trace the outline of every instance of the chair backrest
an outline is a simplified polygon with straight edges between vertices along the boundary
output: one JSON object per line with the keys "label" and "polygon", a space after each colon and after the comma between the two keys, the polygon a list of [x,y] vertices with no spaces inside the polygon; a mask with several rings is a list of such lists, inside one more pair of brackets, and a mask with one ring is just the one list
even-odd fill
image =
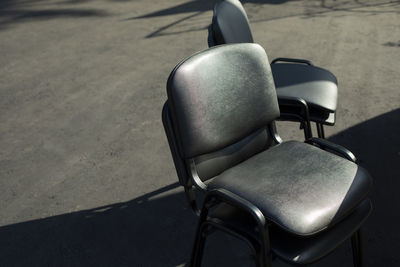
{"label": "chair backrest", "polygon": [[256,44],[236,44],[221,46],[202,51],[181,62],[171,73],[167,83],[168,100],[163,112],[163,121],[167,134],[174,160],[181,183],[185,184],[187,177],[187,161],[190,160],[195,163],[198,174],[203,181],[213,177],[228,168],[271,146],[273,142],[270,132],[266,130],[267,126],[279,116],[279,110],[274,83],[267,56],[263,48]]}
{"label": "chair backrest", "polygon": [[254,43],[248,19],[245,11],[240,1],[236,0],[224,0],[216,4],[214,8],[214,12],[212,22],[209,29],[209,47],[222,44],[237,43]]}

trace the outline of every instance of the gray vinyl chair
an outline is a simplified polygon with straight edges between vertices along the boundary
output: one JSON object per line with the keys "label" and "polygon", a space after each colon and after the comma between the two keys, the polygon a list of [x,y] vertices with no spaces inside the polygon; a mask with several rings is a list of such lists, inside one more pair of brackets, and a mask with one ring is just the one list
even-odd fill
{"label": "gray vinyl chair", "polygon": [[[334,125],[336,112],[338,91],[337,88],[337,79],[332,73],[325,69],[314,66],[310,61],[301,59],[281,58],[276,58],[271,63],[272,74],[274,78],[279,102],[281,109],[281,120],[304,121],[309,120],[316,123],[319,138],[324,138],[325,136],[323,125]],[[209,28],[208,43],[210,47],[221,44],[236,43],[252,43],[254,42],[247,15],[242,5],[239,0],[225,0],[219,2],[215,5],[212,23]],[[302,108],[303,104],[302,100],[306,103],[310,118],[306,118]],[[312,135],[311,128],[306,125],[304,127],[306,138]],[[298,107],[293,107],[293,101],[288,103],[287,99],[294,98],[298,100]]]}
{"label": "gray vinyl chair", "polygon": [[356,164],[355,156],[345,148],[318,138],[311,138],[304,142],[294,141],[282,142],[274,126],[274,122],[280,115],[275,85],[266,53],[260,45],[247,43],[217,46],[200,52],[184,60],[171,72],[167,84],[168,99],[163,107],[162,120],[180,183],[184,188],[191,207],[200,216],[190,266],[200,266],[205,240],[210,233],[220,230],[244,240],[253,249],[257,266],[271,266],[272,258],[277,257],[291,264],[308,264],[316,261],[328,254],[346,240],[351,239],[355,267],[363,266],[361,226],[371,212],[372,207],[367,195],[371,187],[371,178],[365,170]]}

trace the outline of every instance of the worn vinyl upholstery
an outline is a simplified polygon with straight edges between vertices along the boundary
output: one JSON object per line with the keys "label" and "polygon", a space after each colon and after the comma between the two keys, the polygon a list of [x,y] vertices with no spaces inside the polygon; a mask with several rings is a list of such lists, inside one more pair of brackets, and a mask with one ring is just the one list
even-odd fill
{"label": "worn vinyl upholstery", "polygon": [[[313,121],[334,125],[334,119],[327,121],[330,113],[335,112],[337,107],[338,90],[337,85],[338,83],[336,78],[332,73],[325,69],[314,66],[300,64],[284,63],[279,63],[271,64],[271,68],[274,79],[278,97],[298,97],[306,101],[310,109],[310,114]],[[213,21],[210,27],[209,34],[209,46],[211,47],[216,45],[234,43],[252,43],[254,42],[249,23],[245,10],[238,0],[225,0],[216,4],[214,11]]]}
{"label": "worn vinyl upholstery", "polygon": [[289,141],[278,145],[258,154],[215,177],[209,185],[210,189],[217,188],[223,188],[250,201],[258,207],[269,220],[274,222],[291,233],[298,235],[311,235],[321,231],[329,226],[333,225],[349,214],[366,196],[371,186],[371,180],[368,174],[360,167],[348,160],[331,153],[326,152],[318,148],[301,142]]}
{"label": "worn vinyl upholstery", "polygon": [[[200,59],[195,55],[185,61],[184,66],[179,66],[172,72],[167,84],[167,90],[171,114],[175,127],[175,132],[181,142],[180,152],[183,158],[190,158],[221,149],[264,127],[279,116],[279,111],[273,78],[271,74],[268,62],[267,56],[263,48],[256,44],[240,44],[233,49],[229,45],[223,49],[203,51]],[[243,69],[242,74],[242,79],[235,79],[238,69]]]}
{"label": "worn vinyl upholstery", "polygon": [[272,64],[271,67],[278,96],[298,97],[299,96],[306,101],[310,108],[312,113],[314,108],[315,109],[327,112],[335,112],[337,107],[338,90],[337,89],[337,79],[332,73],[324,69],[318,67],[298,64],[279,63],[277,64]]}
{"label": "worn vinyl upholstery", "polygon": [[254,42],[249,23],[246,13],[242,5],[234,1],[220,1],[216,6],[214,12],[219,14],[218,15],[214,14],[213,18],[213,22],[211,26],[218,26],[212,28],[211,34],[213,39],[209,40],[215,44],[208,44],[211,46],[220,44],[239,43],[252,43]]}

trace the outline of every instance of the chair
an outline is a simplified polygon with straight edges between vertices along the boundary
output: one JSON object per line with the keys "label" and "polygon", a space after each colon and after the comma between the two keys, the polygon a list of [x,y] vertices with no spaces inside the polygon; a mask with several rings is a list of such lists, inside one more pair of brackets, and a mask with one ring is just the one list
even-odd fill
{"label": "chair", "polygon": [[311,138],[304,142],[294,141],[282,142],[274,126],[274,122],[280,115],[274,82],[266,53],[260,45],[247,43],[218,46],[199,52],[178,64],[170,75],[167,84],[168,99],[163,107],[162,120],[180,183],[184,188],[191,207],[200,216],[190,266],[200,266],[205,241],[208,235],[215,231],[221,230],[244,240],[253,249],[257,266],[271,266],[272,258],[276,257],[293,264],[309,264],[322,258],[346,240],[351,238],[355,266],[362,266],[363,262],[361,226],[371,212],[371,204],[367,197],[371,184],[371,179],[367,172],[356,164],[354,155],[344,148],[319,138]]}
{"label": "chair", "polygon": [[[324,138],[325,136],[323,125],[334,125],[335,121],[335,113],[337,105],[337,80],[335,76],[327,70],[314,66],[308,60],[284,58],[278,58],[272,61],[271,66],[281,110],[281,120],[303,121],[308,119],[302,115],[294,116],[296,109],[293,109],[293,105],[289,105],[285,99],[290,98],[294,98],[304,100],[308,106],[309,112],[309,120],[316,123],[318,137]],[[216,45],[232,43],[254,43],[253,38],[246,13],[240,1],[236,0],[224,0],[215,5],[212,23],[209,28],[208,42],[210,47]],[[306,139],[311,133],[306,133],[312,129],[306,126],[304,127]],[[299,105],[300,107],[304,104],[300,101]]]}

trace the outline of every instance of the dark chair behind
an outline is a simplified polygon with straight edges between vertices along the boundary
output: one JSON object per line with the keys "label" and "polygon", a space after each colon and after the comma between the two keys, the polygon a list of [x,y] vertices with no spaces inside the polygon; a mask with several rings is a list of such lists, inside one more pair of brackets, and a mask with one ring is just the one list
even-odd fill
{"label": "dark chair behind", "polygon": [[[323,125],[334,125],[335,121],[335,115],[337,104],[337,80],[335,76],[327,70],[314,66],[308,60],[284,58],[278,58],[272,61],[271,66],[281,110],[281,119],[303,122],[309,120],[316,123],[319,138],[325,138]],[[254,42],[248,19],[245,11],[241,3],[237,0],[224,0],[215,5],[212,23],[209,28],[208,43],[210,47],[221,44],[238,43],[252,43]],[[306,139],[311,136],[311,129],[306,123],[304,126]],[[309,116],[305,115],[304,106],[306,102]]]}

